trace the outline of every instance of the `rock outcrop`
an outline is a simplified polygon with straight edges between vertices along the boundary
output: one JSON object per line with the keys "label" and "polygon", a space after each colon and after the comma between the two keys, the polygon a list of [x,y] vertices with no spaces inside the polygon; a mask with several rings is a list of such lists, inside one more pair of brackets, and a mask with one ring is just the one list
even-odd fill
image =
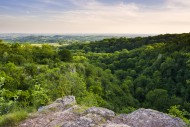
{"label": "rock outcrop", "polygon": [[116,123],[121,123],[126,124],[132,127],[186,127],[186,125],[181,119],[172,117],[167,114],[150,109],[139,109],[127,115],[126,114],[122,114],[118,116],[117,116],[112,120]]}
{"label": "rock outcrop", "polygon": [[38,112],[41,112],[42,111],[54,109],[55,110],[65,110],[63,109],[67,106],[71,106],[76,104],[76,101],[74,96],[67,96],[63,98],[58,98],[56,101],[51,104],[47,106],[43,106],[38,109]]}
{"label": "rock outcrop", "polygon": [[74,96],[66,96],[68,97],[58,99],[53,103],[47,106],[46,106],[39,108],[38,112],[29,116],[29,118],[24,121],[23,121],[17,126],[22,127],[186,127],[186,125],[182,120],[178,118],[174,118],[168,115],[154,110],[148,109],[140,109],[127,115],[128,114],[123,114],[116,116],[114,112],[110,110],[104,108],[96,107],[87,108],[83,106],[76,105],[76,101]]}
{"label": "rock outcrop", "polygon": [[105,118],[110,119],[114,117],[115,115],[116,114],[112,111],[111,110],[99,107],[92,107],[88,109],[84,112],[88,114],[90,113],[100,115],[104,117]]}

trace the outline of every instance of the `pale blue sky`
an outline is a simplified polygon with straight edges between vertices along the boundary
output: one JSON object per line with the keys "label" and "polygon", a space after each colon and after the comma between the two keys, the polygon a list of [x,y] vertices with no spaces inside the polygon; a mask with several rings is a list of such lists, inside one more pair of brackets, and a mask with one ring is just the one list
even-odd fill
{"label": "pale blue sky", "polygon": [[145,33],[175,33],[190,32],[190,0],[123,0],[0,0],[0,32],[3,33]]}

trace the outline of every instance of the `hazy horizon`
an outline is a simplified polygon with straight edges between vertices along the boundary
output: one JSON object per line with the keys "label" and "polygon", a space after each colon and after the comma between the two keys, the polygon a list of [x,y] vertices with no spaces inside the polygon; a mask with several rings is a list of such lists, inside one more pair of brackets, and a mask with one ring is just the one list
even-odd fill
{"label": "hazy horizon", "polygon": [[[147,34],[145,33],[141,34],[135,33],[137,34],[133,33],[135,34],[131,33],[10,33],[6,32],[8,33],[0,33],[1,35],[4,34],[19,34],[34,35],[160,35],[158,34]],[[169,34],[171,33],[167,33],[165,34]],[[176,34],[178,34],[177,32]]]}
{"label": "hazy horizon", "polygon": [[47,34],[153,34],[180,33],[189,33],[190,27],[190,1],[188,0],[145,0],[80,0],[8,0],[4,1],[0,1],[0,34],[6,33]]}

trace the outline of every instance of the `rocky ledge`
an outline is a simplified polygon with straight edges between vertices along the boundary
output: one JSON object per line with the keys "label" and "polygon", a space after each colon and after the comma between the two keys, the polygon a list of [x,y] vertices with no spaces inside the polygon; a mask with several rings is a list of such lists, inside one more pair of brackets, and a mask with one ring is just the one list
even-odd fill
{"label": "rocky ledge", "polygon": [[50,104],[50,105],[39,108],[38,112],[34,114],[31,114],[26,120],[21,122],[18,126],[21,127],[187,127],[187,125],[179,118],[175,118],[163,113],[150,109],[139,109],[129,114],[121,114],[116,116],[116,114],[112,111],[104,108],[96,107],[87,108],[87,107],[76,105],[76,101],[74,96],[65,96],[67,97],[57,99],[54,103]]}

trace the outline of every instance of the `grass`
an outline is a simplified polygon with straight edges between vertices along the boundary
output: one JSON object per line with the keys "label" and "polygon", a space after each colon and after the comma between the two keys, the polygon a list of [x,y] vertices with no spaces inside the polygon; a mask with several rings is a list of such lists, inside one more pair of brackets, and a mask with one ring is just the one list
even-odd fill
{"label": "grass", "polygon": [[0,127],[14,127],[18,125],[19,123],[20,122],[24,120],[28,117],[29,113],[36,112],[36,111],[35,107],[28,107],[24,109],[16,108],[11,112],[7,114],[0,116]]}
{"label": "grass", "polygon": [[27,112],[23,110],[24,111],[18,111],[11,113],[1,116],[0,117],[0,127],[12,127],[16,126],[19,122],[27,118],[28,114]]}
{"label": "grass", "polygon": [[80,113],[78,114],[83,113],[90,107],[82,105],[80,106],[75,109],[74,110],[75,113]]}

